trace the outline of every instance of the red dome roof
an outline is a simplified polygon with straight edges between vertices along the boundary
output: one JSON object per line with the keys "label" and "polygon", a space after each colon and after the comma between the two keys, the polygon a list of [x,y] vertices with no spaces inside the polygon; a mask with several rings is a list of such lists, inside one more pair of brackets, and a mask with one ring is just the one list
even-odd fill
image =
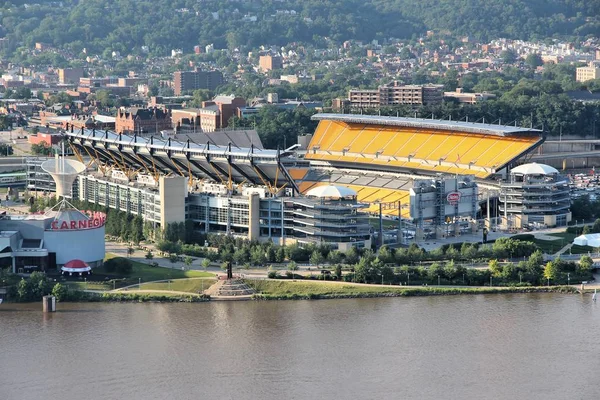
{"label": "red dome roof", "polygon": [[64,265],[65,268],[77,269],[81,269],[88,268],[88,266],[84,261],[77,259],[75,259],[70,261],[65,264]]}

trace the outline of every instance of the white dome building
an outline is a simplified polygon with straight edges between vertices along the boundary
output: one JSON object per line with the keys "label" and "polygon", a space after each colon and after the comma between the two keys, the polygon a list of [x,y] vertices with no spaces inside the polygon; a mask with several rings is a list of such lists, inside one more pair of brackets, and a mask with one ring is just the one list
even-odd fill
{"label": "white dome building", "polygon": [[507,181],[501,185],[500,208],[504,224],[509,228],[522,228],[531,224],[537,224],[549,227],[558,226],[566,226],[571,219],[570,203],[570,192],[567,178],[561,175],[557,169],[548,165],[535,163],[519,165],[511,170]]}
{"label": "white dome building", "polygon": [[310,189],[305,195],[308,197],[322,198],[335,199],[356,199],[357,195],[357,192],[350,188],[345,186],[333,185],[326,185],[324,186],[320,186]]}

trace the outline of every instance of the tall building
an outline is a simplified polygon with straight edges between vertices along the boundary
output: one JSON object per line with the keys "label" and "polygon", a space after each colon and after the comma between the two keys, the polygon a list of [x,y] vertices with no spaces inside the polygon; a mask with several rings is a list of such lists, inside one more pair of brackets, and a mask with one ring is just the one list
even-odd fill
{"label": "tall building", "polygon": [[171,116],[170,111],[154,108],[148,109],[132,108],[128,110],[122,109],[118,109],[115,125],[116,133],[134,133],[138,134],[153,133],[157,133],[163,130],[171,130],[172,128]]}
{"label": "tall building", "polygon": [[232,96],[226,96],[222,95],[216,97],[210,101],[206,101],[202,103],[202,108],[196,109],[192,109],[172,110],[172,116],[173,124],[178,127],[185,125],[191,125],[196,129],[205,132],[214,132],[215,130],[227,127],[229,119],[234,116],[240,114],[240,110],[246,106],[246,102],[243,98]]}
{"label": "tall building", "polygon": [[219,86],[223,84],[223,74],[219,71],[202,71],[198,69],[194,71],[176,71],[174,74],[174,95],[179,96],[185,92],[200,89],[207,89],[213,91]]}
{"label": "tall building", "polygon": [[443,85],[399,85],[397,81],[389,85],[384,85],[376,89],[365,90],[359,89],[349,90],[349,98],[351,108],[374,108],[382,106],[409,104],[420,105],[437,104],[441,103],[443,99]]}
{"label": "tall building", "polygon": [[594,63],[590,63],[590,65],[585,67],[578,67],[576,70],[576,82],[584,82],[589,80],[600,79],[600,67]]}
{"label": "tall building", "polygon": [[259,66],[261,71],[266,72],[277,69],[283,69],[283,63],[281,57],[269,55],[260,56],[259,61]]}
{"label": "tall building", "polygon": [[59,69],[58,73],[59,77],[59,84],[77,84],[84,75],[84,71],[81,67],[79,68],[63,68]]}

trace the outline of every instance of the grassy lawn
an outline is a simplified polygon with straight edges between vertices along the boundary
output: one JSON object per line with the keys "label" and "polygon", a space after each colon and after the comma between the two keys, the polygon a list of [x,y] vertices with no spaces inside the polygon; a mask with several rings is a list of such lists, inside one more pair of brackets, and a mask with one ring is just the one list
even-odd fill
{"label": "grassy lawn", "polygon": [[[216,279],[178,279],[171,281],[170,285],[168,282],[160,282],[142,283],[141,290],[167,290],[192,293],[197,293],[207,289],[211,286],[216,283]],[[137,287],[131,289],[137,289]]]}
{"label": "grassy lawn", "polygon": [[[140,263],[142,262],[131,261],[133,266],[131,274],[124,276],[118,274],[114,272],[108,272],[102,267],[94,268],[93,273],[98,275],[102,275],[117,278],[142,279],[142,281],[149,281],[171,279],[176,279],[200,277],[214,277],[214,273],[192,270],[183,271],[180,269],[175,269],[159,267],[154,267],[148,264]],[[117,257],[115,254],[108,253],[106,256],[106,260]]]}
{"label": "grassy lawn", "polygon": [[77,290],[113,290],[113,284],[109,282],[86,282],[72,281],[68,281],[63,283],[72,289]]}
{"label": "grassy lawn", "polygon": [[484,294],[499,293],[523,293],[544,291],[573,292],[575,288],[558,286],[552,287],[467,287],[414,287],[410,288],[402,287],[382,287],[345,284],[337,284],[326,282],[308,282],[268,280],[245,280],[252,287],[261,294],[257,298],[270,299],[305,299],[355,297],[419,296],[430,295]]}
{"label": "grassy lawn", "polygon": [[[555,253],[565,246],[573,242],[573,241],[578,235],[572,233],[568,233],[566,232],[548,234],[548,236],[557,238],[554,240],[544,240],[536,238],[532,240],[544,253],[551,254]],[[571,249],[571,254],[586,254],[589,252],[594,252],[594,248],[586,246],[573,245]],[[565,254],[569,254],[568,250]]]}
{"label": "grassy lawn", "polygon": [[320,295],[341,294],[370,293],[396,293],[405,289],[399,288],[366,286],[347,284],[337,284],[326,282],[317,282],[273,280],[246,280],[246,282],[256,290],[262,293],[276,296],[296,294],[302,296],[310,294]]}

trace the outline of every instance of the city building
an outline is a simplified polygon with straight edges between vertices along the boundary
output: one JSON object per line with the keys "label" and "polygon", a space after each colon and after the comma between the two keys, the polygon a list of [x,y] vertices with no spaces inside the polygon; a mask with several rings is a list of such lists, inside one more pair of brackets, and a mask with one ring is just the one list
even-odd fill
{"label": "city building", "polygon": [[164,130],[172,130],[171,112],[156,108],[143,109],[141,108],[134,108],[126,109],[120,108],[117,112],[115,124],[115,129],[117,133],[134,133],[139,135],[143,134],[158,133]]}
{"label": "city building", "polygon": [[179,96],[186,92],[201,89],[207,89],[213,91],[217,90],[217,87],[223,84],[223,74],[219,71],[202,71],[197,68],[193,71],[175,71],[173,77],[173,87],[175,96]]}
{"label": "city building", "polygon": [[79,67],[77,68],[62,68],[58,70],[59,82],[61,84],[75,84],[79,83],[81,78],[84,76],[84,72],[83,68]]}
{"label": "city building", "polygon": [[279,56],[265,55],[259,56],[259,69],[264,72],[268,72],[269,71],[283,68],[282,58]]}
{"label": "city building", "polygon": [[453,92],[444,92],[444,97],[450,99],[456,100],[460,103],[473,104],[490,99],[496,98],[496,95],[491,93],[473,93],[463,92],[462,88],[458,88]]}
{"label": "city building", "polygon": [[600,79],[600,68],[596,63],[591,63],[585,67],[580,67],[576,68],[576,82],[585,82],[589,80]]}
{"label": "city building", "polygon": [[571,206],[569,182],[567,177],[563,176],[554,168],[544,164],[530,163],[521,165],[511,170],[507,180],[501,184],[499,199],[502,224],[505,228],[521,228],[532,225],[549,227],[560,226],[566,226],[571,220]]}
{"label": "city building", "polygon": [[82,211],[71,209],[62,209],[57,207],[42,214],[18,215],[9,215],[4,212],[0,214],[0,268],[11,267],[14,273],[30,273],[34,271],[44,271],[62,266],[75,259],[84,261],[91,267],[102,265],[105,255],[104,223],[106,218],[104,213]]}
{"label": "city building", "polygon": [[185,178],[160,176],[158,185],[150,176],[138,175],[137,181],[130,181],[117,170],[110,178],[95,175],[79,176],[79,199],[88,202],[131,213],[162,227],[166,227],[169,223],[192,220],[196,229],[206,233],[222,233],[257,241],[271,241],[277,244],[308,243],[322,243],[344,251],[351,246],[370,247],[370,227],[367,214],[361,210],[362,205],[357,202],[356,192],[344,186],[322,186],[300,197],[270,196],[266,188],[243,186],[230,190],[226,185],[214,183],[197,183],[190,192]]}
{"label": "city building", "polygon": [[349,91],[348,99],[351,108],[377,108],[382,106],[405,105],[419,105],[440,104],[443,99],[443,85],[400,85],[397,81],[391,84],[381,86],[377,89],[366,90],[360,89],[354,89]]}
{"label": "city building", "polygon": [[226,96],[222,95],[216,97],[212,100],[203,102],[201,108],[197,109],[188,109],[172,110],[172,120],[174,125],[179,129],[184,128],[195,131],[211,132],[228,127],[228,123],[231,117],[240,115],[240,110],[246,106],[246,102],[243,98],[232,96]]}

